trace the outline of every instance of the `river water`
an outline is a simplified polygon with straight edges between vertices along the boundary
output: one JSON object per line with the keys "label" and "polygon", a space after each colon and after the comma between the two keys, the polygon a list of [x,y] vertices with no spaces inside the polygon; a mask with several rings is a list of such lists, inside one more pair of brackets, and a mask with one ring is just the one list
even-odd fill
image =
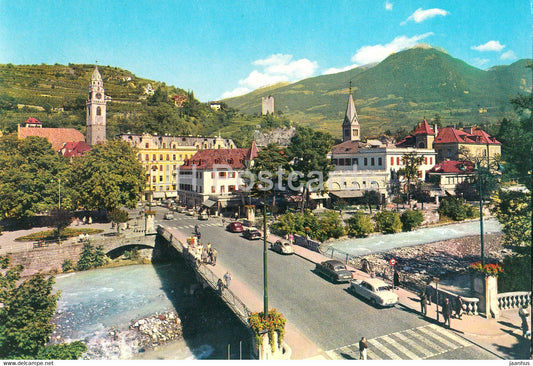
{"label": "river water", "polygon": [[[61,290],[61,295],[54,320],[56,327],[52,340],[84,340],[88,346],[89,351],[86,357],[90,359],[129,359],[133,358],[164,359],[227,359],[228,344],[230,344],[232,358],[238,358],[239,340],[247,341],[243,327],[213,294],[206,293],[202,299],[185,291],[194,283],[194,274],[180,262],[162,265],[138,265],[94,270],[57,276],[54,290]],[[162,347],[155,351],[140,349],[134,343],[134,331],[127,329],[133,321],[167,311],[176,311],[182,320],[184,339]],[[110,336],[115,329],[119,331],[117,336]],[[207,322],[212,325],[211,329],[204,324]]]}
{"label": "river water", "polygon": [[[409,232],[405,232],[385,235],[379,234],[364,238],[340,240],[332,242],[328,250],[328,254],[333,250],[337,250],[355,256],[359,256],[386,251],[397,248],[409,246],[418,245],[439,241],[474,235],[479,235],[480,231],[479,221],[472,221],[468,222],[447,225],[427,228],[422,228]],[[495,219],[484,220],[484,233],[501,232],[501,227],[499,222]]]}

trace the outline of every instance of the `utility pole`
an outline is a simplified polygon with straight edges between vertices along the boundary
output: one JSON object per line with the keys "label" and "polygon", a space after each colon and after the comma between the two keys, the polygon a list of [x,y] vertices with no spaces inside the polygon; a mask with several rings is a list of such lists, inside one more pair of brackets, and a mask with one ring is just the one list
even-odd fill
{"label": "utility pole", "polygon": [[59,187],[59,196],[58,209],[61,209],[61,178],[58,179]]}
{"label": "utility pole", "polygon": [[267,265],[267,223],[266,212],[267,214],[266,206],[267,202],[266,201],[266,192],[263,195],[264,200],[263,209],[263,265],[264,287],[264,317],[267,318],[268,316],[268,279],[267,274],[268,276]]}

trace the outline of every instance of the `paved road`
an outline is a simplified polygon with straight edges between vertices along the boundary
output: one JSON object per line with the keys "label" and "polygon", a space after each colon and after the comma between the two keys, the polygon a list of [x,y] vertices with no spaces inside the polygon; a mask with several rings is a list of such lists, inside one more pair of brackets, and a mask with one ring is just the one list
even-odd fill
{"label": "paved road", "polygon": [[[357,344],[362,335],[369,341],[369,359],[496,359],[494,355],[464,339],[452,332],[430,323],[409,309],[398,306],[394,308],[377,309],[347,292],[348,284],[333,284],[313,272],[314,264],[298,256],[284,256],[268,251],[268,273],[269,307],[278,309],[293,324],[332,358],[337,359],[345,359],[358,358]],[[220,219],[212,219],[201,221],[183,214],[175,214],[175,220],[156,220],[156,222],[182,230],[186,234],[192,233],[195,224],[199,224],[203,243],[211,242],[219,252],[218,261],[235,276],[246,281],[252,290],[262,297],[263,291],[263,274],[262,241],[248,241],[238,234],[225,232]]]}

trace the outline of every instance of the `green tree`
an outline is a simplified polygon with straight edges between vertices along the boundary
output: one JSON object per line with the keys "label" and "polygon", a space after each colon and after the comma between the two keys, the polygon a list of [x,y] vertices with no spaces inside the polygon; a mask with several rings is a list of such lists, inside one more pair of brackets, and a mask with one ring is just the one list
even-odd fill
{"label": "green tree", "polygon": [[381,197],[380,193],[374,190],[366,190],[368,191],[364,191],[363,195],[362,200],[369,208],[370,214],[372,214],[372,205],[376,205],[379,210],[379,206],[381,203]]}
{"label": "green tree", "polygon": [[531,192],[525,192],[505,190],[499,190],[492,198],[493,205],[491,210],[503,227],[502,230],[504,234],[504,245],[522,253],[530,253],[531,247],[531,231],[532,223]]}
{"label": "green tree", "polygon": [[65,229],[71,224],[72,220],[72,213],[67,210],[56,208],[51,210],[46,220],[47,226],[55,228],[57,231],[57,237],[60,244],[61,242],[61,237],[63,233],[64,229]]}
{"label": "green tree", "polygon": [[410,201],[411,197],[411,193],[412,189],[411,184],[419,179],[418,170],[419,166],[423,163],[424,159],[423,156],[419,156],[415,151],[410,153],[405,153],[402,157],[402,161],[403,167],[398,170],[398,175],[404,177],[407,181],[407,186],[408,202],[409,206],[411,205]]}
{"label": "green tree", "polygon": [[454,197],[448,196],[450,197],[444,197],[441,201],[438,211],[440,215],[445,216],[455,221],[459,221],[471,218],[475,218],[479,217],[479,209],[472,206],[463,202],[461,198]]}
{"label": "green tree", "polygon": [[38,353],[36,358],[40,360],[76,360],[80,358],[87,350],[87,346],[81,341],[74,341],[74,342],[66,344],[65,343],[59,344],[50,345],[40,349]]}
{"label": "green tree", "polygon": [[327,156],[334,142],[333,137],[328,133],[318,131],[305,127],[298,127],[296,133],[292,138],[288,147],[289,159],[294,160],[293,169],[297,175],[293,175],[291,180],[295,186],[302,186],[303,190],[302,213],[310,190],[321,191],[325,189],[324,184],[328,179],[329,173],[333,168],[330,160]]}
{"label": "green tree", "polygon": [[423,211],[413,210],[407,210],[402,213],[402,214],[400,218],[402,223],[402,227],[404,231],[410,231],[415,228],[419,226],[424,220],[424,216],[422,212]]}
{"label": "green tree", "polygon": [[375,230],[374,229],[371,217],[362,211],[357,211],[347,220],[348,228],[348,235],[356,237],[366,237]]}
{"label": "green tree", "polygon": [[129,215],[128,211],[116,208],[110,211],[109,211],[107,215],[110,220],[116,224],[117,228],[117,233],[120,234],[120,224],[127,222],[129,219]]}
{"label": "green tree", "polygon": [[342,236],[346,233],[343,222],[339,213],[332,210],[328,210],[323,213],[319,220],[319,231],[315,235],[320,241],[324,241],[330,238],[338,238]]}
{"label": "green tree", "polygon": [[103,209],[112,210],[118,207],[125,206],[129,208],[134,208],[139,200],[145,185],[145,173],[136,155],[136,152],[127,141],[113,140],[103,144],[98,144],[87,154],[74,160],[73,165],[71,184],[77,187],[79,205],[88,209],[97,210]]}
{"label": "green tree", "polygon": [[384,210],[379,212],[374,215],[374,220],[376,224],[376,231],[378,231],[387,234],[400,232],[402,229],[402,223],[400,219],[400,215],[392,211]]}

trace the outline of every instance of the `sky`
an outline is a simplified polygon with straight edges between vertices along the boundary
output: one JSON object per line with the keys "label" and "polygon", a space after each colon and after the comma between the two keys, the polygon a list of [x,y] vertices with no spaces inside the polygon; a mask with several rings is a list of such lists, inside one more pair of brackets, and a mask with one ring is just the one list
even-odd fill
{"label": "sky", "polygon": [[194,92],[196,98],[203,102],[244,94],[261,87],[283,81],[290,82],[381,61],[392,53],[423,43],[446,50],[451,55],[481,69],[512,63],[520,59],[532,57],[532,0],[332,0],[328,1],[304,0],[271,1],[249,0],[183,0],[179,1],[127,0],[104,1],[100,0],[0,0],[0,64],[58,64],[78,63],[116,66],[130,71],[140,77],[151,79]]}

